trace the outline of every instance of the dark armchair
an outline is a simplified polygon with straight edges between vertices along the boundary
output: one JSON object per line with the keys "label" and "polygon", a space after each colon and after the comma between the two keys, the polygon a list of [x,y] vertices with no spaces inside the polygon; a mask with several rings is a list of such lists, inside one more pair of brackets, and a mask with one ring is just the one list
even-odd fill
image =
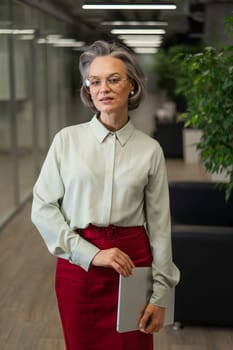
{"label": "dark armchair", "polygon": [[227,204],[225,201],[224,192],[217,190],[215,183],[201,182],[174,182],[169,184],[172,225],[172,231],[173,251],[174,261],[181,271],[181,280],[179,284],[176,288],[175,307],[175,322],[179,322],[183,325],[188,324],[204,325],[227,326],[233,327],[233,195]]}
{"label": "dark armchair", "polygon": [[166,158],[183,158],[183,138],[182,134],[183,130],[183,122],[169,121],[160,121],[156,118],[156,130],[154,136],[154,137],[160,144],[163,150],[164,154]]}

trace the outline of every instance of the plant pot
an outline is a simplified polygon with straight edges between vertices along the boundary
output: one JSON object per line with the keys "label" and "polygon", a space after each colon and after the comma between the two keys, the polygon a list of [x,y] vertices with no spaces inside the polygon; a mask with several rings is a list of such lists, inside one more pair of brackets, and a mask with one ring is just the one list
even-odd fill
{"label": "plant pot", "polygon": [[226,183],[230,181],[230,176],[226,174],[226,171],[221,172],[223,173],[214,173],[210,174],[210,177],[211,181],[215,182]]}
{"label": "plant pot", "polygon": [[183,129],[183,149],[184,161],[185,163],[194,164],[201,163],[200,152],[196,148],[196,144],[200,141],[202,134],[202,130],[197,129],[185,128],[187,129]]}

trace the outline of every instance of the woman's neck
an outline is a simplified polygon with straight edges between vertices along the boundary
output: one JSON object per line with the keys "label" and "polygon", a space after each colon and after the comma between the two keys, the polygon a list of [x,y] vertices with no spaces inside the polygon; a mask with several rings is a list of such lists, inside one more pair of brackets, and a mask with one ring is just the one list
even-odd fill
{"label": "woman's neck", "polygon": [[128,121],[128,113],[123,115],[118,115],[111,113],[112,114],[105,113],[101,113],[98,118],[99,118],[100,122],[109,130],[112,131],[116,131],[121,129]]}

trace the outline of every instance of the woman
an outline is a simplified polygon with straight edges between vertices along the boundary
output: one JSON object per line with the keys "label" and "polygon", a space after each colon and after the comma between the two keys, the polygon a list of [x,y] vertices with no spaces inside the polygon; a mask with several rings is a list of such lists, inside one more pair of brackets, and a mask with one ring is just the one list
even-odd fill
{"label": "woman", "polygon": [[[126,49],[98,40],[80,56],[80,70],[83,81],[81,96],[83,103],[93,109],[95,114],[91,121],[61,130],[55,137],[34,188],[34,196],[32,210],[32,220],[40,232],[50,252],[58,257],[56,275],[56,292],[67,350],[115,350],[153,350],[153,332],[158,332],[163,326],[164,314],[168,301],[169,290],[178,283],[179,273],[172,261],[171,249],[169,205],[168,188],[163,154],[159,145],[155,140],[135,129],[128,116],[128,111],[137,108],[143,98],[145,90],[144,76],[136,60]],[[116,317],[119,274],[127,277],[132,273],[135,266],[152,266],[154,284],[153,293],[139,322],[140,331],[116,333]]]}

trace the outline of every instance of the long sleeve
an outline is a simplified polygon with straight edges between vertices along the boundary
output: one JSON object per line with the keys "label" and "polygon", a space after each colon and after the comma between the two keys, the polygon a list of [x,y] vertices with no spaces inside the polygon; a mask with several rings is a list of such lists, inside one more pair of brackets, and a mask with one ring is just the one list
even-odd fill
{"label": "long sleeve", "polygon": [[72,230],[61,209],[61,204],[64,194],[64,185],[62,180],[60,171],[62,154],[61,139],[60,135],[57,135],[52,144],[46,158],[37,181],[33,190],[33,198],[31,218],[33,222],[39,231],[47,246],[49,251],[55,255],[69,260],[73,263],[81,266],[86,270],[88,270],[91,261],[99,249],[84,239],[78,234]]}
{"label": "long sleeve", "polygon": [[148,183],[145,192],[145,207],[147,228],[151,245],[153,258],[153,263],[152,268],[154,284],[153,289],[153,294],[150,300],[151,303],[164,307],[168,306],[168,300],[170,293],[170,288],[172,288],[178,283],[180,274],[179,271],[172,261],[171,236],[170,209],[167,177],[164,157],[161,149],[159,146],[156,152],[157,156],[153,160],[152,168]]}
{"label": "long sleeve", "polygon": [[95,117],[89,122],[65,128],[57,134],[50,148],[33,191],[32,220],[43,238],[50,252],[88,270],[90,263],[100,249],[87,241],[76,232],[77,228],[85,228],[91,223],[98,226],[114,225],[119,226],[138,226],[146,224],[153,255],[154,293],[150,301],[162,306],[166,304],[167,294],[171,287],[175,285],[179,278],[179,273],[172,261],[168,187],[164,159],[161,148],[156,141],[134,128],[130,121],[120,130],[114,133],[110,132]]}

